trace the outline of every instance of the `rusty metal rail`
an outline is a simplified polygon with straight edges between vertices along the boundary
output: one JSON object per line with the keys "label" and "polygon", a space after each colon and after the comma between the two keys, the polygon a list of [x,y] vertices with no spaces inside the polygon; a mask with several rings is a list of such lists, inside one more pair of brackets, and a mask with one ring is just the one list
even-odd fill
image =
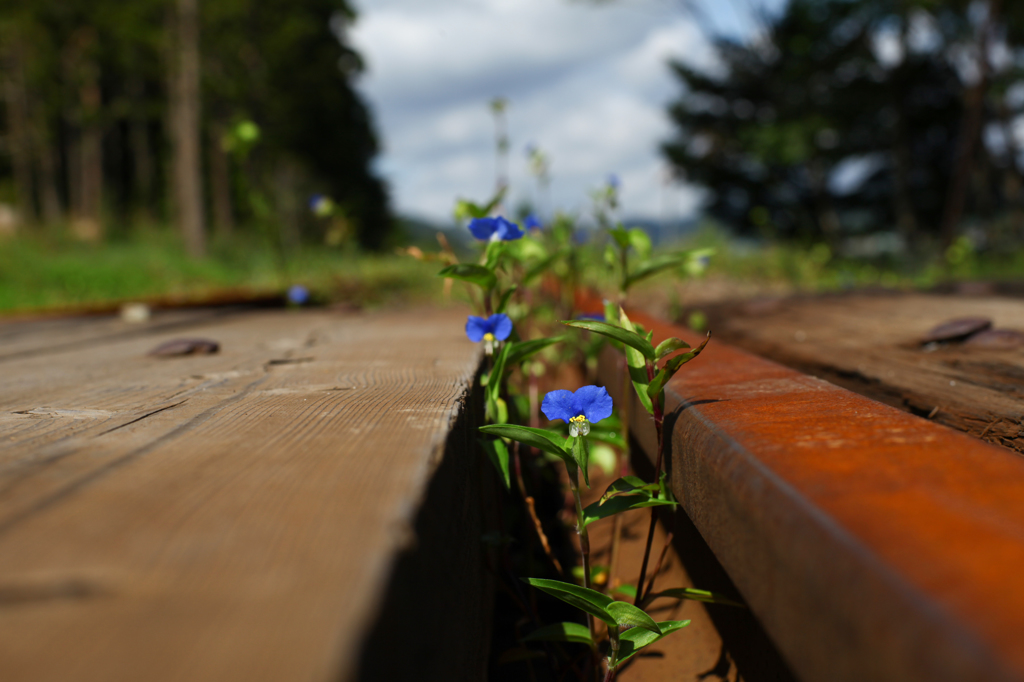
{"label": "rusty metal rail", "polygon": [[[674,493],[797,676],[809,682],[1024,680],[1024,460],[1020,456],[713,340],[703,355],[680,372],[667,388],[667,433],[671,433],[668,463]],[[637,403],[632,411],[634,432],[648,453],[653,454],[654,427]],[[638,313],[632,318],[654,331],[655,340],[694,333]],[[607,357],[600,370],[604,382],[614,387],[621,375]]]}

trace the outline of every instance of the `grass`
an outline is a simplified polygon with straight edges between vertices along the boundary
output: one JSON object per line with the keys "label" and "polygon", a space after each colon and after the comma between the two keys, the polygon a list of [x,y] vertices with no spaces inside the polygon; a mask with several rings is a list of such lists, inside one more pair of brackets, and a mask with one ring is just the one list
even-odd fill
{"label": "grass", "polygon": [[177,235],[169,231],[154,230],[125,239],[102,244],[89,244],[44,232],[0,240],[0,312],[113,307],[124,301],[153,300],[190,303],[229,298],[257,298],[282,294],[291,284],[303,284],[321,301],[350,301],[361,306],[374,306],[402,300],[423,301],[439,298],[441,289],[434,265],[420,263],[409,257],[388,254],[370,255],[335,249],[305,247],[288,254],[284,262],[275,251],[239,239],[211,244],[209,257],[194,261],[185,254]]}
{"label": "grass", "polygon": [[[84,243],[52,231],[39,231],[0,241],[0,313],[48,310],[112,309],[122,302],[145,300],[167,303],[196,303],[281,296],[291,284],[304,284],[320,302],[347,301],[362,307],[402,303],[439,302],[443,288],[436,276],[439,265],[393,254],[366,254],[323,247],[302,247],[283,260],[261,240],[240,238],[211,244],[209,258],[194,260],[185,255],[179,236],[171,230],[152,229],[101,244]],[[946,251],[901,258],[852,259],[838,256],[823,244],[805,246],[744,242],[730,238],[723,231],[706,228],[680,244],[679,248],[710,247],[716,249],[706,276],[694,285],[718,283],[721,297],[742,297],[756,291],[777,293],[838,291],[879,286],[894,289],[929,289],[943,282],[974,279],[1009,280],[1024,276],[1024,250],[977,252],[963,239]],[[607,272],[597,251],[587,257],[594,261],[585,281],[599,288],[607,288]],[[664,291],[675,276],[668,272],[640,286],[638,293]]]}
{"label": "grass", "polygon": [[824,243],[805,245],[734,240],[721,230],[708,227],[681,243],[680,248],[709,247],[715,249],[707,274],[771,288],[781,288],[810,293],[839,291],[871,287],[926,290],[944,283],[971,280],[1003,281],[1021,279],[1024,275],[1024,251],[1018,248],[977,250],[963,237],[943,252],[932,244],[919,252],[869,257],[851,257],[836,253]]}

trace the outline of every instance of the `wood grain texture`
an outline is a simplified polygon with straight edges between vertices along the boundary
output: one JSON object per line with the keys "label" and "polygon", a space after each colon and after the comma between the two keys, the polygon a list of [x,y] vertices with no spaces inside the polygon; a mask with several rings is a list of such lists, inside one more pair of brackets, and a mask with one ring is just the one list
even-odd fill
{"label": "wood grain texture", "polygon": [[[478,350],[464,337],[462,312],[430,311],[362,316],[281,312],[240,315],[183,326],[127,335],[77,328],[78,342],[55,343],[61,329],[0,330],[16,338],[15,348],[38,350],[7,361],[0,346],[0,674],[3,680],[345,680],[355,675],[359,651],[382,602],[398,553],[416,543],[416,517],[480,361]],[[151,348],[176,336],[203,335],[221,342],[217,355],[172,358],[146,357]]]}
{"label": "wood grain texture", "polygon": [[714,329],[718,338],[880,401],[997,444],[1024,453],[1024,349],[997,350],[952,343],[929,352],[918,342],[934,326],[953,318],[979,316],[991,319],[996,328],[1024,330],[1024,300],[992,297],[962,297],[912,294],[905,295],[851,296],[784,300],[727,307],[714,316]]}

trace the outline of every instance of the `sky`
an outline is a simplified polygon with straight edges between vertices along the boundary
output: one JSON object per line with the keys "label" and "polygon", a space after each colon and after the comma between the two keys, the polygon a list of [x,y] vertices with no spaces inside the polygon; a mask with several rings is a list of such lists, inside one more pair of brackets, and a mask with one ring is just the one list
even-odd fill
{"label": "sky", "polygon": [[[383,151],[376,162],[377,171],[388,183],[397,214],[449,223],[456,198],[485,201],[494,190],[496,173],[495,125],[489,104],[496,96],[506,98],[509,145],[509,208],[528,200],[549,216],[553,209],[586,214],[590,205],[589,193],[605,184],[612,173],[619,179],[622,215],[667,220],[691,217],[699,207],[700,190],[673,181],[658,148],[674,134],[665,107],[682,93],[667,64],[673,58],[708,70],[717,68],[715,56],[705,37],[708,29],[746,40],[757,31],[749,10],[753,5],[777,6],[784,0],[695,0],[701,12],[686,11],[687,0],[354,0],[360,17],[347,30],[347,38],[365,60],[366,70],[357,83],[373,114]],[[550,190],[542,194],[528,168],[526,148],[532,144],[550,159]]]}

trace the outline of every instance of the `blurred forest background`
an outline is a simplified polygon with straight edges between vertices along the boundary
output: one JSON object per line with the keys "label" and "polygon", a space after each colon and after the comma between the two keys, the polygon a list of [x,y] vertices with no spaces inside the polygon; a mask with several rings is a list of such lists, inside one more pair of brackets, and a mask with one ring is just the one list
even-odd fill
{"label": "blurred forest background", "polygon": [[[0,310],[123,295],[124,262],[155,261],[133,284],[140,295],[159,293],[194,280],[214,286],[290,281],[296,272],[338,272],[340,264],[321,252],[348,252],[354,285],[372,290],[409,285],[419,266],[394,265],[380,281],[354,263],[370,263],[363,254],[396,246],[386,187],[370,168],[379,146],[368,110],[352,86],[363,65],[346,41],[346,28],[356,15],[347,0],[4,0],[0,15],[0,235],[18,235],[0,243]],[[716,36],[695,0],[679,0],[679,11],[691,13],[717,51],[718,66],[704,71],[674,62],[681,94],[669,112],[677,132],[662,148],[678,179],[704,188],[704,217],[799,261],[809,255],[821,267],[850,258],[897,271],[999,262],[1005,275],[1024,273],[1024,4],[1001,0],[791,0],[776,14],[757,13],[757,35],[742,41]],[[318,194],[330,199],[311,212],[307,199]],[[157,254],[182,253],[172,266],[158,261]],[[42,293],[47,277],[59,279],[56,292]],[[148,250],[134,251],[124,245],[148,239]],[[727,0],[750,12],[750,0]],[[81,248],[93,260],[81,266]]]}
{"label": "blurred forest background", "polygon": [[98,240],[141,223],[174,221],[180,228],[192,256],[205,255],[207,233],[226,235],[270,221],[280,226],[285,242],[318,237],[323,225],[307,219],[306,197],[318,191],[333,198],[364,247],[380,248],[389,223],[385,188],[368,170],[378,146],[367,110],[351,87],[351,78],[363,68],[359,56],[344,43],[345,25],[355,15],[344,1],[330,0],[5,0],[0,11],[0,60],[3,82],[3,136],[0,151],[0,199],[15,207],[17,220],[25,226],[67,224],[80,239]]}
{"label": "blurred forest background", "polygon": [[[722,65],[720,73],[702,73],[678,63],[673,64],[685,94],[670,110],[680,135],[663,148],[680,176],[709,190],[708,212],[742,232],[770,238],[821,242],[847,251],[886,252],[923,257],[961,242],[961,248],[1019,248],[1024,232],[1024,4],[994,0],[792,0],[777,18],[762,17],[760,38],[745,44],[715,40]],[[871,240],[849,238],[875,234]]]}

